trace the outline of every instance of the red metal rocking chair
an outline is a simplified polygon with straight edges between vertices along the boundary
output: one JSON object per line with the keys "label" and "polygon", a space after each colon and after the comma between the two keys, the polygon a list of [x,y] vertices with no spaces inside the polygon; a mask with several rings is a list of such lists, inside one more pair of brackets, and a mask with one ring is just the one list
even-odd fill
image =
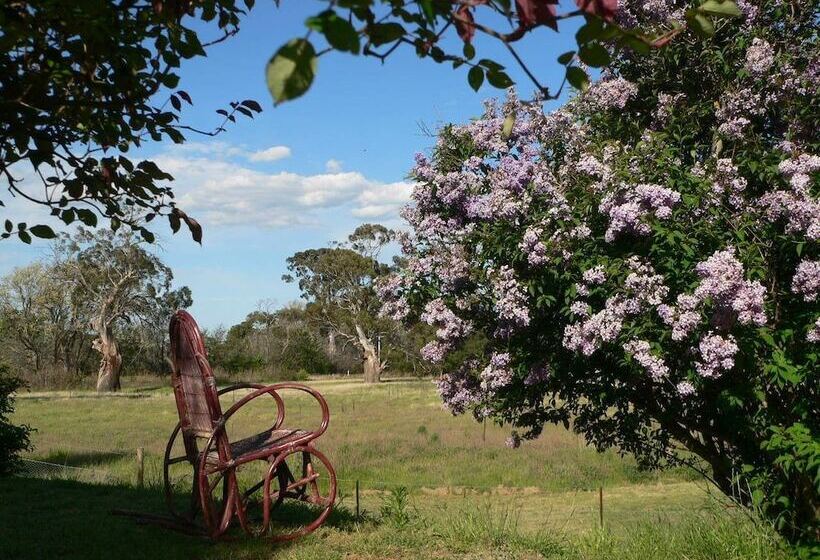
{"label": "red metal rocking chair", "polygon": [[[190,524],[201,514],[208,536],[215,539],[224,535],[235,519],[247,534],[285,541],[310,533],[321,525],[331,512],[336,496],[336,474],[329,460],[313,446],[313,442],[323,434],[329,423],[329,407],[320,393],[302,384],[282,383],[267,386],[245,383],[217,390],[214,376],[207,360],[203,338],[193,318],[186,311],[177,311],[170,323],[171,356],[173,364],[172,378],[179,420],[168,441],[163,465],[166,502],[172,515],[180,522]],[[270,428],[250,437],[231,442],[228,433],[229,422],[234,414],[246,404],[265,395],[272,397],[277,409],[276,420]],[[318,402],[322,416],[320,426],[313,430],[284,428],[285,408],[281,391],[292,390],[308,393]],[[250,390],[223,413],[218,396],[241,389]],[[285,517],[285,531],[276,532],[272,523],[272,515],[276,509]],[[187,495],[187,511],[182,512],[177,503],[180,479]],[[253,465],[262,472],[248,481],[247,470],[253,470]],[[184,450],[178,450],[180,433]],[[297,502],[301,507],[288,507]],[[258,490],[263,493],[260,504]],[[180,466],[185,474],[180,478]]]}

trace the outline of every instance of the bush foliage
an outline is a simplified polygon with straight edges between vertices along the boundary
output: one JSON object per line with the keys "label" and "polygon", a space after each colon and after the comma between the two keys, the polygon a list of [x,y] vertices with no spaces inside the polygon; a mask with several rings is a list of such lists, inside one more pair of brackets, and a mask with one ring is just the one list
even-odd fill
{"label": "bush foliage", "polygon": [[[421,352],[432,362],[445,362],[468,343],[473,352],[439,380],[441,396],[454,414],[468,411],[514,425],[510,446],[538,435],[547,421],[570,424],[600,449],[612,447],[634,454],[645,467],[687,463],[706,472],[724,492],[763,512],[783,535],[799,543],[817,538],[820,489],[820,417],[818,389],[820,325],[820,225],[817,87],[820,83],[817,40],[818,2],[739,2],[744,18],[720,23],[712,39],[704,41],[682,33],[666,47],[642,58],[617,49],[601,79],[554,113],[544,114],[539,103],[523,103],[512,94],[504,103],[488,102],[485,115],[469,124],[443,128],[431,159],[417,155],[413,204],[404,212],[414,231],[402,241],[407,263],[404,272],[381,284],[385,314],[395,318],[420,319],[436,328],[436,336]],[[669,2],[624,2],[619,17],[622,25],[671,27],[691,3]]]}

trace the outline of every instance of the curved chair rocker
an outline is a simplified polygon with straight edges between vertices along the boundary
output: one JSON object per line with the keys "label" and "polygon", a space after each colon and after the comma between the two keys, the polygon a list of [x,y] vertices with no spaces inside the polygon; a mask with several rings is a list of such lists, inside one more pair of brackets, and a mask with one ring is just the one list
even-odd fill
{"label": "curved chair rocker", "polygon": [[[286,541],[312,532],[326,520],[332,509],[336,496],[336,474],[328,460],[312,443],[323,434],[329,423],[329,407],[320,393],[302,384],[280,383],[268,386],[244,383],[217,390],[214,376],[207,360],[203,338],[193,318],[186,311],[177,311],[170,322],[171,357],[173,364],[172,381],[180,421],[172,432],[166,448],[163,469],[166,502],[173,517],[183,524],[192,525],[200,514],[207,533],[214,540],[224,535],[236,519],[245,532],[254,536],[264,536],[276,541]],[[228,433],[229,422],[234,414],[249,402],[266,395],[271,396],[277,408],[276,420],[270,428],[250,437],[231,442]],[[309,394],[318,402],[322,414],[321,425],[315,430],[284,429],[285,407],[280,392],[292,389]],[[299,502],[308,507],[297,510],[287,524],[290,530],[274,533],[271,515],[280,505],[286,510],[288,501]],[[182,513],[175,500],[176,482],[173,475],[181,468],[187,472],[185,493],[190,492],[188,510]],[[241,389],[250,390],[222,413],[218,396]],[[263,472],[248,485],[241,471],[253,470],[252,465]],[[180,434],[185,449],[175,456]],[[305,509],[309,510],[308,519],[304,520]]]}

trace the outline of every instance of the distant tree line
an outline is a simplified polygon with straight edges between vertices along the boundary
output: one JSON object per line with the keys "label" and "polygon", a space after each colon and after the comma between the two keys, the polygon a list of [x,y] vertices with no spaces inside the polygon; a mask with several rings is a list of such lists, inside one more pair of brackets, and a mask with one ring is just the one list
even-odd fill
{"label": "distant tree line", "polygon": [[[118,231],[80,229],[72,235],[63,235],[53,243],[47,255],[0,278],[0,334],[5,342],[0,349],[0,362],[32,388],[61,388],[94,385],[98,391],[118,391],[122,375],[169,375],[167,327],[172,312],[192,306],[193,298],[189,287],[172,288],[173,273],[139,236],[124,228]],[[430,333],[427,324],[404,325],[378,314],[381,303],[376,290],[376,283],[402,263],[395,259],[390,265],[379,260],[382,250],[395,241],[396,233],[380,225],[366,223],[355,230],[346,241],[297,252],[286,261],[290,272],[284,279],[299,284],[304,301],[292,303],[278,309],[263,303],[238,324],[205,331],[210,361],[218,376],[248,379],[294,379],[319,374],[364,374],[366,381],[377,382],[385,370],[419,375],[433,373],[419,358],[419,349]]]}

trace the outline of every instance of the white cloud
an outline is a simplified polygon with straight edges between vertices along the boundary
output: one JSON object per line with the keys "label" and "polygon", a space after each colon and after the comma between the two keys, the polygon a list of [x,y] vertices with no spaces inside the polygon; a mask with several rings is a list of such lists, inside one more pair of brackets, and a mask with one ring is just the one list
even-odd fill
{"label": "white cloud", "polygon": [[247,157],[250,161],[257,162],[269,162],[290,157],[291,155],[291,149],[286,146],[274,146],[269,148],[249,153]]}
{"label": "white cloud", "polygon": [[330,159],[326,162],[325,167],[326,171],[330,173],[339,173],[342,169],[342,162],[338,160],[334,159]]}
{"label": "white cloud", "polygon": [[394,217],[400,207],[409,201],[413,187],[411,183],[403,182],[386,184],[374,184],[363,190],[357,197],[357,206],[352,212],[355,217],[369,218]]}
{"label": "white cloud", "polygon": [[177,153],[171,153],[153,158],[159,167],[175,177],[173,186],[179,206],[205,224],[221,226],[247,225],[267,228],[326,223],[329,213],[339,217],[396,219],[399,208],[409,200],[412,187],[408,182],[386,183],[367,178],[363,173],[353,171],[307,175],[284,171],[275,173],[268,173],[245,167],[238,163],[211,157],[184,157]]}

